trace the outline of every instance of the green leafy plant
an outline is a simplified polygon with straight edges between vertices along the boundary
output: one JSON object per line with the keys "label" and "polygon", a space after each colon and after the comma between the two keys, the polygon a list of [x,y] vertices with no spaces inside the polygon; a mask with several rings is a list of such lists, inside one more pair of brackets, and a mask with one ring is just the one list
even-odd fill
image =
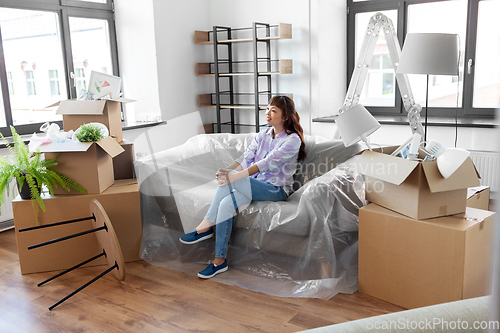
{"label": "green leafy plant", "polygon": [[14,146],[9,143],[4,136],[0,133],[0,137],[4,142],[11,154],[5,158],[0,156],[0,206],[4,203],[5,195],[9,195],[11,190],[10,185],[15,177],[20,191],[25,183],[29,186],[30,192],[30,196],[37,223],[38,225],[38,216],[36,206],[38,205],[41,210],[45,212],[45,206],[41,196],[41,192],[42,186],[46,186],[50,194],[53,195],[53,186],[61,186],[67,190],[74,189],[85,194],[87,193],[86,189],[77,183],[54,170],[49,168],[58,164],[56,159],[41,159],[41,154],[39,149],[34,153],[30,153],[28,148],[13,126],[10,126],[12,134]]}
{"label": "green leafy plant", "polygon": [[104,138],[101,130],[102,129],[97,126],[93,124],[84,124],[79,128],[78,132],[75,133],[76,138],[81,142],[94,142],[102,140]]}

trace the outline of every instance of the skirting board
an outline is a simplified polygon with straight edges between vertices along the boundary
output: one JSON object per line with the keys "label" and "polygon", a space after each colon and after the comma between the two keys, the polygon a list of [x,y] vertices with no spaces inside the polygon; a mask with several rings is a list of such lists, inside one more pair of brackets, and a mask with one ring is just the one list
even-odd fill
{"label": "skirting board", "polygon": [[13,227],[14,229],[14,220],[12,219],[4,221],[2,221],[0,223],[0,232],[12,229]]}

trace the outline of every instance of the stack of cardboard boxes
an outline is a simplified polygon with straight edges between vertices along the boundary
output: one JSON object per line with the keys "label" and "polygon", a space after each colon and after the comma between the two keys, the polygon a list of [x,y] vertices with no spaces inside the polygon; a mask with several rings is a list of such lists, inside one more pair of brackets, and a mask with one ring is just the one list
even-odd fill
{"label": "stack of cardboard boxes", "polygon": [[[46,212],[38,211],[39,225],[88,217],[90,213],[89,207],[92,200],[97,199],[106,211],[114,227],[126,262],[138,260],[142,233],[138,185],[133,173],[133,164],[134,156],[132,144],[123,142],[121,123],[120,100],[102,100],[98,101],[64,101],[59,104],[58,113],[63,115],[64,131],[75,130],[84,123],[98,122],[107,126],[110,136],[96,143],[54,143],[40,147],[46,158],[57,158],[58,164],[54,169],[83,186],[88,191],[86,195],[73,190],[69,192],[60,187],[54,188],[55,196],[43,196]],[[23,200],[18,196],[13,202],[13,209],[18,251],[22,274],[65,269],[99,254],[102,250],[98,246],[95,234],[90,234],[27,251],[27,246],[87,230],[92,229],[91,220],[19,233],[18,229],[36,226],[36,220],[30,200]],[[106,264],[105,258],[101,258],[88,265],[101,265]]]}
{"label": "stack of cardboard boxes", "polygon": [[472,208],[466,208],[467,188],[479,185],[478,174],[469,157],[452,176],[446,179],[441,176],[436,161],[421,162],[390,156],[396,147],[387,147],[382,152],[364,151],[357,160],[357,170],[366,176],[366,199],[372,203],[359,210],[359,291],[408,309],[486,295],[490,292],[490,271],[492,248],[493,212]]}

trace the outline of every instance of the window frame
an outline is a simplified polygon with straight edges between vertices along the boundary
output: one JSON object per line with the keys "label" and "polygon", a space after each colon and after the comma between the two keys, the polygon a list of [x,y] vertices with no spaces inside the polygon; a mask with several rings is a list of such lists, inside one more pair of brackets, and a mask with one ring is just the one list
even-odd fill
{"label": "window frame", "polygon": [[[9,95],[15,95],[15,90],[14,85],[12,72],[10,72],[6,72],[7,82],[9,93]],[[10,73],[10,79],[9,77],[8,73]]]}
{"label": "window frame", "polygon": [[[63,54],[64,72],[60,74],[65,76],[66,90],[69,94],[68,98],[77,98],[76,86],[73,83],[76,77],[72,78],[70,73],[75,73],[73,66],[69,25],[69,17],[77,17],[93,19],[106,19],[108,23],[113,75],[119,76],[118,52],[117,45],[113,0],[107,0],[106,4],[102,4],[76,0],[33,0],[29,1],[9,0],[2,0],[0,7],[5,8],[54,12],[58,14],[59,24],[59,31],[61,38],[61,50]],[[0,28],[0,80],[1,88],[0,92],[3,97],[6,127],[0,127],[0,133],[5,136],[11,136],[10,125],[14,126],[11,108],[6,66],[4,57],[3,42],[1,36],[1,26]],[[15,125],[16,131],[22,135],[40,131],[39,129],[42,123],[31,123],[29,124]],[[62,120],[55,122],[62,127]]]}
{"label": "window frame", "polygon": [[[462,101],[462,106],[458,107],[429,107],[429,118],[456,118],[463,119],[468,118],[495,119],[496,108],[473,108],[473,94],[476,54],[476,50],[478,15],[479,2],[489,0],[469,0],[467,10],[466,32],[464,53],[463,57],[465,65],[461,95]],[[449,1],[453,0],[374,0],[359,1],[347,0],[348,15],[347,16],[347,87],[349,84],[354,70],[355,60],[355,29],[356,13],[373,12],[391,10],[397,10],[397,22],[393,22],[397,31],[397,38],[402,48],[407,31],[408,11],[408,6],[418,4]],[[394,116],[407,115],[403,106],[399,87],[396,82],[397,88],[395,92],[395,107],[375,106],[365,106],[373,115]],[[472,69],[470,74],[466,73],[467,60],[472,59],[473,63]]]}

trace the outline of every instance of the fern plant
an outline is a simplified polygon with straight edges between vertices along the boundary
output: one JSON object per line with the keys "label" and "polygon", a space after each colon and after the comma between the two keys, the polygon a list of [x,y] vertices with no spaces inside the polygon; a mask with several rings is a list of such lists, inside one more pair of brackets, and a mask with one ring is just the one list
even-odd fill
{"label": "fern plant", "polygon": [[10,185],[14,178],[17,180],[19,192],[25,183],[29,186],[30,192],[30,197],[37,223],[38,224],[37,204],[44,213],[45,211],[45,206],[40,194],[42,186],[46,186],[50,194],[53,195],[53,186],[61,186],[67,190],[74,189],[84,194],[87,193],[86,189],[77,183],[54,170],[49,168],[58,164],[56,159],[48,159],[42,160],[39,148],[35,153],[31,153],[13,126],[10,126],[14,143],[13,147],[0,132],[0,136],[9,150],[11,155],[4,158],[0,156],[0,206],[4,203],[5,195],[10,195]]}

